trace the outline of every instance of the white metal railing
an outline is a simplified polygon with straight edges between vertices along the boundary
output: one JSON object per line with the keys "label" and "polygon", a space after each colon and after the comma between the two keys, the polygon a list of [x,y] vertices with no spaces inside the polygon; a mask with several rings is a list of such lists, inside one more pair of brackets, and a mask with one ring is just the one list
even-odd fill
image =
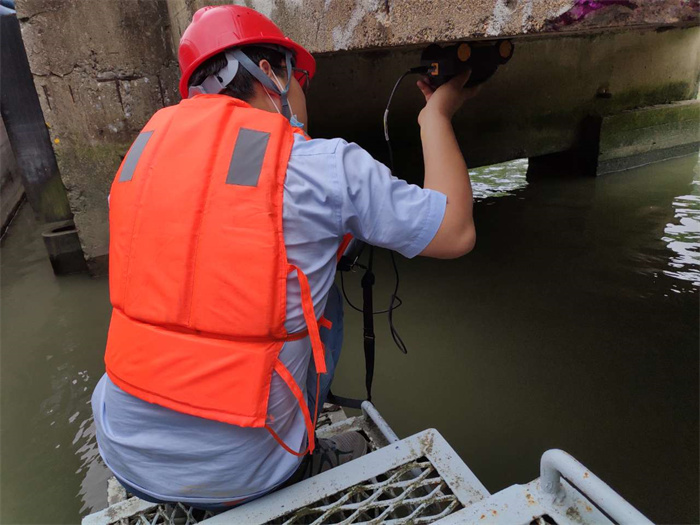
{"label": "white metal railing", "polygon": [[156,505],[135,498],[123,499],[103,511],[86,517],[82,525],[182,525],[265,524],[304,525],[341,524],[349,525],[386,523],[391,525],[437,523],[444,525],[475,523],[482,525],[549,525],[612,524],[611,519],[623,525],[647,524],[652,523],[582,464],[561,450],[548,450],[541,459],[541,477],[523,485],[514,485],[491,495],[440,434],[431,428],[401,441],[372,404],[364,402],[361,416],[347,418],[342,409],[327,408],[319,419],[318,437],[327,437],[351,430],[359,431],[368,438],[371,452],[362,457],[254,501],[215,516],[181,505]]}
{"label": "white metal railing", "polygon": [[540,479],[542,491],[554,496],[554,504],[560,504],[566,499],[566,489],[561,480],[561,476],[565,478],[597,506],[619,524],[649,525],[653,523],[603,481],[568,453],[558,449],[552,449],[543,454],[540,465]]}
{"label": "white metal railing", "polygon": [[437,431],[429,429],[402,440],[394,442],[367,455],[259,499],[206,520],[206,525],[219,525],[231,523],[260,524],[334,524],[385,523],[396,525],[435,522],[489,496],[487,490]]}

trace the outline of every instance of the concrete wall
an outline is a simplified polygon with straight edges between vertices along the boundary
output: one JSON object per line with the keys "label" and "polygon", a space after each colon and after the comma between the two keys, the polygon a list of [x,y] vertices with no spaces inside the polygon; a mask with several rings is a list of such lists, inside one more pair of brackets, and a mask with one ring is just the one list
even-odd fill
{"label": "concrete wall", "polygon": [[[245,0],[247,4],[272,17],[284,31],[318,55],[319,71],[310,95],[311,133],[318,136],[342,135],[368,146],[381,137],[381,113],[393,81],[407,67],[415,64],[421,47],[428,42],[519,35],[513,60],[495,76],[478,99],[462,112],[455,123],[471,165],[563,150],[576,143],[581,119],[593,111],[602,113],[694,97],[697,91],[699,30],[685,27],[697,23],[698,3],[694,0],[647,2],[640,0],[457,0],[449,4],[427,0]],[[155,109],[178,102],[176,44],[195,10],[205,3],[225,3],[217,0],[18,0],[17,6],[30,64],[85,253],[92,262],[104,259],[108,249],[107,195],[112,177],[134,137]],[[416,89],[404,86],[396,99],[391,122],[397,145],[407,151],[400,159],[414,159],[417,153],[415,120],[421,99]]]}
{"label": "concrete wall", "polygon": [[586,0],[453,0],[449,2],[429,0],[168,0],[173,31],[173,41],[177,42],[196,9],[207,5],[234,4],[247,5],[272,18],[289,37],[297,41],[314,53],[325,53],[343,50],[355,51],[380,48],[419,45],[436,42],[502,36],[555,34],[649,27],[696,24],[700,8],[695,0],[600,0],[593,2]]}
{"label": "concrete wall", "polygon": [[21,199],[24,192],[14,155],[10,145],[9,141],[3,121],[0,118],[0,232],[4,232],[7,224],[13,215]]}
{"label": "concrete wall", "polygon": [[[623,110],[695,98],[700,76],[700,27],[662,31],[642,30],[596,34],[516,39],[514,56],[455,117],[455,128],[469,163],[473,167],[517,158],[538,156],[573,148],[581,138],[586,117],[612,114]],[[418,64],[421,48],[322,55],[318,60],[318,75],[312,83],[309,101],[312,135],[321,136],[341,135],[371,148],[373,143],[381,143],[373,153],[383,157],[382,115],[394,82],[408,67]],[[422,95],[415,86],[416,77],[408,77],[393,100],[390,117],[390,132],[396,148],[404,147],[411,163],[417,161],[414,154],[420,147],[416,118],[423,103]]]}
{"label": "concrete wall", "polygon": [[176,86],[178,73],[170,38],[168,12],[165,0],[134,0],[106,1],[76,0],[22,0],[17,6],[28,57],[63,179],[85,254],[91,259],[103,257],[108,253],[108,221],[107,196],[111,179],[133,139],[155,110],[178,101]]}

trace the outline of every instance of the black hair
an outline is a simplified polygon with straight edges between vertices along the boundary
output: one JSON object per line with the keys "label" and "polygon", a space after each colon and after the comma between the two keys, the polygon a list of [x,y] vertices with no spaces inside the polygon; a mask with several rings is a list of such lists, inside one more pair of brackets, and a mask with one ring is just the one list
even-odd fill
{"label": "black hair", "polygon": [[[221,93],[248,102],[254,95],[254,83],[257,81],[253,75],[242,67],[239,67],[237,73],[232,81]],[[270,48],[257,46],[244,46],[240,48],[257,66],[263,58],[268,61],[276,75],[283,75],[285,71],[285,54]],[[224,51],[209,58],[197,67],[189,79],[188,86],[199,85],[209,76],[215,74],[226,66],[227,62]]]}

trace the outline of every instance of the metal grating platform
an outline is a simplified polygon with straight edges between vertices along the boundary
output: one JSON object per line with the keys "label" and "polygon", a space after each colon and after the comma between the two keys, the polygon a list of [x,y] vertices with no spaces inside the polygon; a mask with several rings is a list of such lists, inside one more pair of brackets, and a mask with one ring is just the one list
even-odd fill
{"label": "metal grating platform", "polygon": [[[126,493],[121,489],[124,494],[124,498],[115,502],[110,501],[110,506],[102,511],[85,517],[82,522],[83,525],[105,525],[109,524],[122,525],[196,525],[213,516],[211,512],[191,508],[180,503],[161,505],[148,502],[135,497],[126,498]],[[111,485],[118,482],[112,477]]]}
{"label": "metal grating platform", "polygon": [[393,442],[345,465],[328,471],[260,499],[206,520],[207,525],[220,525],[226,523],[266,524],[356,524],[381,523],[396,524],[434,523],[489,496],[488,492],[437,431],[429,429],[402,440]]}
{"label": "metal grating platform", "polygon": [[[154,504],[129,495],[114,477],[109,480],[109,507],[101,511],[85,517],[82,521],[82,525],[195,525],[211,517],[213,513],[191,508],[180,503],[173,505]],[[317,422],[317,437],[326,438],[350,430],[362,432],[368,440],[370,450],[375,450],[399,439],[390,428],[372,405],[368,403],[361,415],[349,418],[341,407],[326,404]]]}
{"label": "metal grating platform", "polygon": [[238,524],[255,525],[276,525],[373,524],[408,525],[434,523],[445,525],[476,523],[480,525],[513,525],[652,524],[646,518],[594,474],[571,456],[560,450],[549,450],[542,456],[540,477],[524,485],[514,485],[491,495],[440,434],[431,428],[400,441],[371,403],[364,402],[361,416],[348,418],[341,408],[326,405],[316,433],[322,438],[352,430],[361,431],[369,440],[371,452],[346,464],[216,516],[180,505],[155,505],[126,495],[117,483],[113,483],[110,507],[83,520],[83,525],[194,525],[202,522],[208,525]]}
{"label": "metal grating platform", "polygon": [[392,470],[379,477],[373,482],[359,484],[344,492],[325,499],[300,511],[293,512],[267,523],[288,525],[297,524],[357,524],[370,522],[396,524],[419,524],[432,523],[462,508],[461,504],[429,461],[416,461]]}

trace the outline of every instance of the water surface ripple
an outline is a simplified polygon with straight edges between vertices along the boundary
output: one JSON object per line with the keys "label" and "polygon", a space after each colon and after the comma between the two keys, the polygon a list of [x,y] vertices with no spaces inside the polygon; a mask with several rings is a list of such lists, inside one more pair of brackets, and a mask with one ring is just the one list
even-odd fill
{"label": "water surface ripple", "polygon": [[[393,316],[410,352],[405,356],[393,347],[384,317],[377,317],[377,364],[374,396],[378,408],[402,438],[431,426],[438,429],[491,492],[537,478],[539,457],[547,448],[563,448],[576,456],[653,520],[666,523],[698,523],[698,304],[700,279],[700,178],[697,157],[686,157],[595,179],[559,178],[526,182],[527,160],[473,170],[478,241],[475,251],[460,260],[443,261],[420,258],[400,261],[402,306]],[[89,403],[91,391],[104,370],[103,355],[110,312],[107,280],[78,275],[54,278],[32,213],[25,205],[2,244],[0,383],[1,431],[0,523],[72,523],[106,505],[107,472],[98,455]],[[340,395],[363,395],[362,317],[347,309],[345,346],[334,389]],[[377,305],[390,298],[394,279],[386,253],[377,254]],[[360,302],[359,274],[346,278],[350,296]]]}

